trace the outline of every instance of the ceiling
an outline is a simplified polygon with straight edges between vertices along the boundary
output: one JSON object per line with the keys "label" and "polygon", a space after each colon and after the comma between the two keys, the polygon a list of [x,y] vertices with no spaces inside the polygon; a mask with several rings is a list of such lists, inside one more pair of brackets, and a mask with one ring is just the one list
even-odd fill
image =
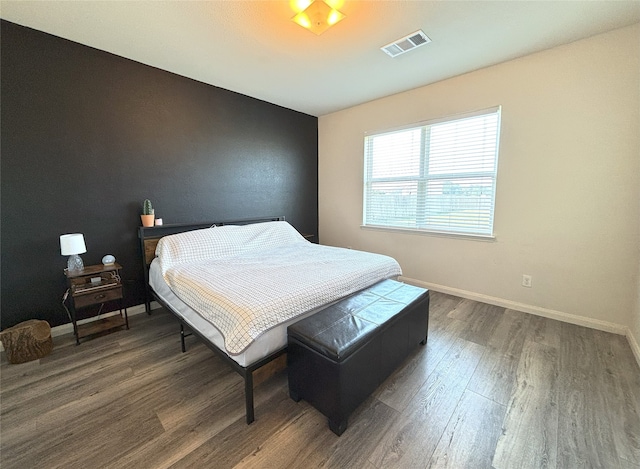
{"label": "ceiling", "polygon": [[[37,29],[181,75],[315,116],[319,116],[590,36],[640,22],[640,0],[626,1],[458,1],[452,0],[430,1],[361,1],[339,0],[345,19],[318,37],[289,20],[295,14],[290,1],[125,1],[2,1],[0,5],[0,18]],[[421,28],[433,42],[394,58],[387,56],[379,47],[414,32]]]}

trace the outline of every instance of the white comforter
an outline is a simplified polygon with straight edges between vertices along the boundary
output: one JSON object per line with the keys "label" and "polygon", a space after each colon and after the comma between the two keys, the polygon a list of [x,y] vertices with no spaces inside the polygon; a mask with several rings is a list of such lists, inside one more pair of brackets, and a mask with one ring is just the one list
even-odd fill
{"label": "white comforter", "polygon": [[282,322],[336,300],[367,287],[381,280],[401,275],[401,268],[394,259],[387,256],[346,249],[318,245],[307,242],[295,242],[290,244],[213,259],[209,259],[173,265],[164,272],[165,280],[178,297],[219,329],[224,336],[227,352],[232,355],[241,353],[256,338],[266,331]]}

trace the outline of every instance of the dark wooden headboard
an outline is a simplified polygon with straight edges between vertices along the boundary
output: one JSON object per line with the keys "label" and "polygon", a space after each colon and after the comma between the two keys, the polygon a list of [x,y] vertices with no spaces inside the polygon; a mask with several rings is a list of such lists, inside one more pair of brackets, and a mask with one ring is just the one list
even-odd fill
{"label": "dark wooden headboard", "polygon": [[217,221],[209,222],[176,224],[172,224],[149,227],[139,227],[138,232],[138,236],[140,240],[140,248],[144,270],[146,295],[145,301],[146,311],[150,313],[150,303],[152,293],[149,284],[149,267],[155,256],[156,247],[160,239],[165,236],[214,226],[235,225],[243,225],[273,221],[285,221],[285,216],[280,216],[276,217],[268,217],[234,220]]}

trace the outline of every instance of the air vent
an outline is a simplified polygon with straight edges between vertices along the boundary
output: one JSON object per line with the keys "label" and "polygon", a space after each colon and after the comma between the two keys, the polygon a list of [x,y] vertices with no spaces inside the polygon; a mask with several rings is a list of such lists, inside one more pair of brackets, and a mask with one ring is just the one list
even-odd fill
{"label": "air vent", "polygon": [[390,56],[395,57],[430,42],[431,41],[422,30],[419,30],[391,43],[381,47],[381,50]]}

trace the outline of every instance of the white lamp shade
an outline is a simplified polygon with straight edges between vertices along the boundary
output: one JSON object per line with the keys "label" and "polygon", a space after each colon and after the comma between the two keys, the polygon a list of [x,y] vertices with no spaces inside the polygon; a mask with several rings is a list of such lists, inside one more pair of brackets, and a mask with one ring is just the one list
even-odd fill
{"label": "white lamp shade", "polygon": [[81,254],[86,252],[86,248],[84,239],[83,234],[77,233],[72,234],[60,235],[60,239],[61,255],[72,255]]}

